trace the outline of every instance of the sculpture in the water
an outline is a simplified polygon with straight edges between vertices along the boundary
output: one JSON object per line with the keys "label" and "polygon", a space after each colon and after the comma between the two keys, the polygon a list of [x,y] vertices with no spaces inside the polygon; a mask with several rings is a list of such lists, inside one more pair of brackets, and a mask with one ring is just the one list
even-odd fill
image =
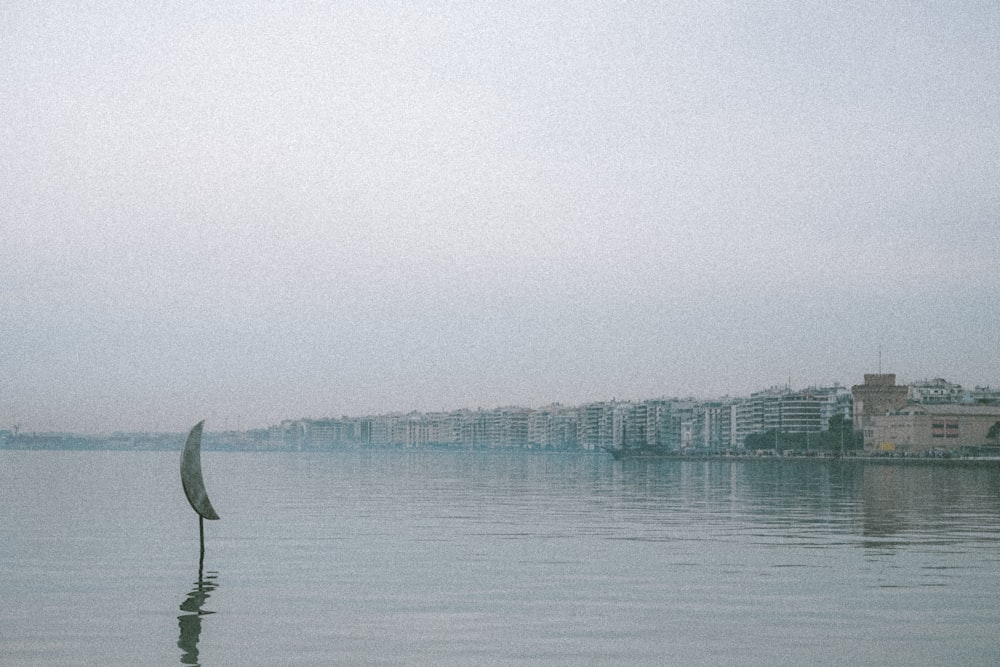
{"label": "sculpture in the water", "polygon": [[220,518],[213,508],[206,492],[201,467],[201,438],[204,419],[192,428],[187,438],[182,455],[180,468],[182,485],[188,501],[199,516],[200,549],[199,576],[200,581],[204,558],[204,519],[215,520]]}
{"label": "sculpture in the water", "polygon": [[212,506],[206,493],[201,467],[201,439],[204,419],[191,429],[184,447],[181,462],[181,480],[187,498],[193,509],[204,519],[216,520],[220,518]]}

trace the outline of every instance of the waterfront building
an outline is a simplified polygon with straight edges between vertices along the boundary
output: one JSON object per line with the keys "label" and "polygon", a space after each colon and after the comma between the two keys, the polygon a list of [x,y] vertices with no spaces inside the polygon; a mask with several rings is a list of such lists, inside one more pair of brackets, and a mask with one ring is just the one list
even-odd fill
{"label": "waterfront building", "polygon": [[743,447],[747,436],[751,434],[773,431],[791,434],[817,434],[828,428],[829,418],[839,411],[847,410],[848,400],[845,388],[836,386],[793,391],[787,388],[775,387],[752,394],[749,399],[733,404],[733,417],[736,421],[732,427],[734,447]]}
{"label": "waterfront building", "polygon": [[408,448],[417,447],[428,444],[429,438],[429,423],[418,413],[411,413],[394,422],[391,440],[393,444],[398,444]]}
{"label": "waterfront building", "polygon": [[578,433],[577,440],[580,447],[589,450],[595,450],[600,448],[613,446],[614,407],[616,403],[610,402],[600,402],[582,405],[578,410]]}
{"label": "waterfront building", "polygon": [[838,414],[849,420],[853,420],[853,401],[851,389],[845,386],[836,383],[828,387],[812,387],[805,390],[821,399],[820,410],[820,419],[822,430],[828,430],[830,419]]}
{"label": "waterfront building", "polygon": [[884,415],[904,407],[908,399],[908,387],[904,385],[895,385],[896,374],[864,374],[864,384],[852,386],[854,430],[863,431],[870,426],[870,417]]}
{"label": "waterfront building", "polygon": [[1000,389],[996,389],[988,386],[977,386],[973,389],[968,391],[966,397],[968,402],[982,404],[1000,404]]}
{"label": "waterfront building", "polygon": [[331,447],[339,440],[339,424],[332,420],[302,420],[302,427],[304,434],[304,446],[309,449],[322,449]]}
{"label": "waterfront building", "polygon": [[565,408],[557,403],[547,407],[528,413],[528,446],[533,448],[572,449],[577,448],[578,412],[575,408]]}
{"label": "waterfront building", "polygon": [[283,420],[279,428],[281,440],[285,446],[297,450],[301,449],[305,440],[305,429],[302,421],[288,420]]}
{"label": "waterfront building", "polygon": [[937,404],[965,402],[966,392],[964,392],[961,385],[952,383],[940,378],[915,382],[908,385],[908,401],[923,404]]}
{"label": "waterfront building", "polygon": [[393,443],[394,427],[399,416],[391,414],[375,416],[372,421],[371,438],[371,445],[376,446],[388,446]]}
{"label": "waterfront building", "polygon": [[735,420],[734,427],[735,438],[734,442],[736,447],[745,447],[746,436],[763,431],[762,424],[762,418],[758,416],[758,410],[759,406],[757,402],[750,399],[745,399],[734,404],[735,414]]}
{"label": "waterfront building", "polygon": [[736,434],[737,404],[727,401],[710,401],[700,403],[697,409],[694,425],[697,447],[714,451],[742,448],[742,443],[737,443]]}
{"label": "waterfront building", "polygon": [[783,396],[779,402],[779,422],[778,429],[787,433],[818,433],[823,430],[826,424],[822,421],[822,407],[825,400],[819,396],[808,391],[804,391]]}
{"label": "waterfront building", "polygon": [[578,431],[578,421],[575,412],[562,412],[551,414],[549,418],[549,433],[547,446],[554,448],[563,450],[574,449],[578,447],[577,435]]}
{"label": "waterfront building", "polygon": [[747,435],[754,433],[761,433],[770,430],[777,429],[780,425],[780,412],[779,403],[781,396],[787,392],[786,388],[773,387],[766,390],[752,393],[750,397],[737,406],[737,420],[736,429],[737,437],[741,443]]}
{"label": "waterfront building", "polygon": [[660,450],[674,449],[670,436],[670,417],[672,409],[672,401],[664,399],[645,400],[647,422],[646,429],[647,446],[653,449]]}
{"label": "waterfront building", "polygon": [[624,403],[615,406],[612,413],[613,423],[613,436],[612,446],[616,449],[622,449],[635,450],[648,448],[650,444],[648,440],[648,429],[649,423],[648,416],[649,410],[647,405],[642,403],[638,404]]}
{"label": "waterfront building", "polygon": [[[437,444],[459,444],[464,447],[473,448],[527,447],[529,443],[529,426],[531,410],[524,408],[513,408],[509,407],[490,410],[461,410],[454,414],[454,418],[449,420],[442,415],[439,420],[440,426],[438,430],[442,439]],[[451,439],[444,440],[445,436]]]}
{"label": "waterfront building", "polygon": [[528,447],[528,425],[531,409],[513,407],[509,407],[494,411],[499,421],[499,427],[497,437],[490,445],[496,447]]}
{"label": "waterfront building", "polygon": [[904,454],[925,454],[931,452],[957,452],[964,448],[992,446],[996,444],[988,439],[987,434],[991,427],[1000,421],[1000,405],[944,404],[922,404],[912,403],[888,414],[867,417],[864,433],[865,451]]}
{"label": "waterfront building", "polygon": [[698,435],[700,431],[698,409],[698,402],[691,400],[673,400],[666,404],[660,414],[660,422],[657,428],[661,438],[661,447],[672,451],[690,449],[697,447],[699,443]]}
{"label": "waterfront building", "polygon": [[481,410],[474,411],[462,410],[459,416],[459,422],[460,444],[465,447],[471,448],[486,447],[488,440],[488,435],[490,431],[490,426],[487,414]]}

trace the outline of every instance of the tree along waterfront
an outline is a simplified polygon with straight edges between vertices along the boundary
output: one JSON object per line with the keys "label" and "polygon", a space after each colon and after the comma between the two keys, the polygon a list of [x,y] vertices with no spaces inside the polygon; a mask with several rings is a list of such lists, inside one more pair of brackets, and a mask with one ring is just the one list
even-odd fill
{"label": "tree along waterfront", "polygon": [[841,452],[846,453],[863,449],[863,434],[854,430],[852,421],[843,415],[837,414],[828,420],[828,430],[819,432],[786,432],[776,429],[748,435],[745,440],[745,448],[750,451],[760,450]]}

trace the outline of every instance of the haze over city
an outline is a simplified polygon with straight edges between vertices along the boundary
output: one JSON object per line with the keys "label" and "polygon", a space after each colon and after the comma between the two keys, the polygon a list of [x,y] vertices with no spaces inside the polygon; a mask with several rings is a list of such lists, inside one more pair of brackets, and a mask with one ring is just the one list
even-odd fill
{"label": "haze over city", "polygon": [[857,383],[879,364],[905,381],[938,376],[970,386],[1000,382],[1000,5],[992,3],[854,5],[797,3],[447,3],[178,3],[119,4],[9,3],[0,12],[0,243],[0,428],[77,431],[185,430],[204,417],[210,428],[264,426],[289,418],[694,395],[744,394],[775,384]]}

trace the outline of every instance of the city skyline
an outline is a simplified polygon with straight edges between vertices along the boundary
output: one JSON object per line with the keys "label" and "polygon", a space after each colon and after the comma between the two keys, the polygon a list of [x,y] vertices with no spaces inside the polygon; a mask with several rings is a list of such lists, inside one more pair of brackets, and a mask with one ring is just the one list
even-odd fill
{"label": "city skyline", "polygon": [[[709,396],[684,393],[650,396],[613,396],[575,403],[558,400],[535,404],[512,404],[450,406],[437,409],[400,408],[379,412],[358,413],[292,414],[281,415],[272,421],[247,424],[241,415],[220,415],[212,411],[207,418],[203,415],[198,418],[206,421],[204,429],[206,433],[226,433],[264,431],[289,423],[352,421],[383,418],[427,417],[468,413],[484,413],[509,411],[534,413],[553,412],[573,412],[589,406],[604,405],[637,405],[661,402],[696,406],[721,405],[733,406],[763,395],[830,394],[834,389],[847,394],[856,383],[833,382],[794,386],[789,383],[761,386],[745,393],[727,392]],[[891,377],[902,387],[909,390],[912,398],[918,402],[949,402],[959,400],[964,396],[986,395],[994,402],[1000,393],[1000,386],[992,384],[979,384],[969,385],[937,377],[906,381],[887,371],[885,377]],[[104,436],[127,433],[140,434],[185,433],[191,427],[185,424],[176,429],[109,429],[102,431],[93,431],[34,428],[29,424],[17,421],[0,425],[0,432],[94,436]],[[876,377],[881,376],[882,369],[878,368],[871,371]]]}
{"label": "city skyline", "polygon": [[423,0],[402,7],[376,3],[173,2],[129,7],[13,2],[0,25],[0,129],[0,425],[69,432],[182,431],[200,419],[257,428],[289,415],[360,414],[683,394],[749,393],[760,386],[848,383],[881,364],[907,378],[954,377],[971,386],[1000,379],[1000,278],[997,230],[1000,219],[1000,4],[850,6],[705,2],[590,3],[585,8],[526,2],[455,3]]}
{"label": "city skyline", "polygon": [[[762,455],[779,453],[812,456],[863,451],[876,456],[963,457],[995,454],[1000,415],[1000,388],[982,387],[965,388],[941,378],[901,386],[893,373],[870,373],[861,385],[796,388],[773,387],[744,396],[727,396],[708,400],[662,398],[565,405],[557,403],[537,408],[520,406],[312,418],[286,419],[265,428],[242,431],[225,428],[206,435],[211,449],[254,451],[318,451],[335,449],[382,448],[536,449],[550,451],[610,451],[617,459],[636,455],[748,453]],[[100,436],[60,433],[23,433],[0,429],[0,447],[7,449],[84,449],[139,450],[175,449],[183,434],[118,432]],[[201,432],[204,420],[193,427]]]}

